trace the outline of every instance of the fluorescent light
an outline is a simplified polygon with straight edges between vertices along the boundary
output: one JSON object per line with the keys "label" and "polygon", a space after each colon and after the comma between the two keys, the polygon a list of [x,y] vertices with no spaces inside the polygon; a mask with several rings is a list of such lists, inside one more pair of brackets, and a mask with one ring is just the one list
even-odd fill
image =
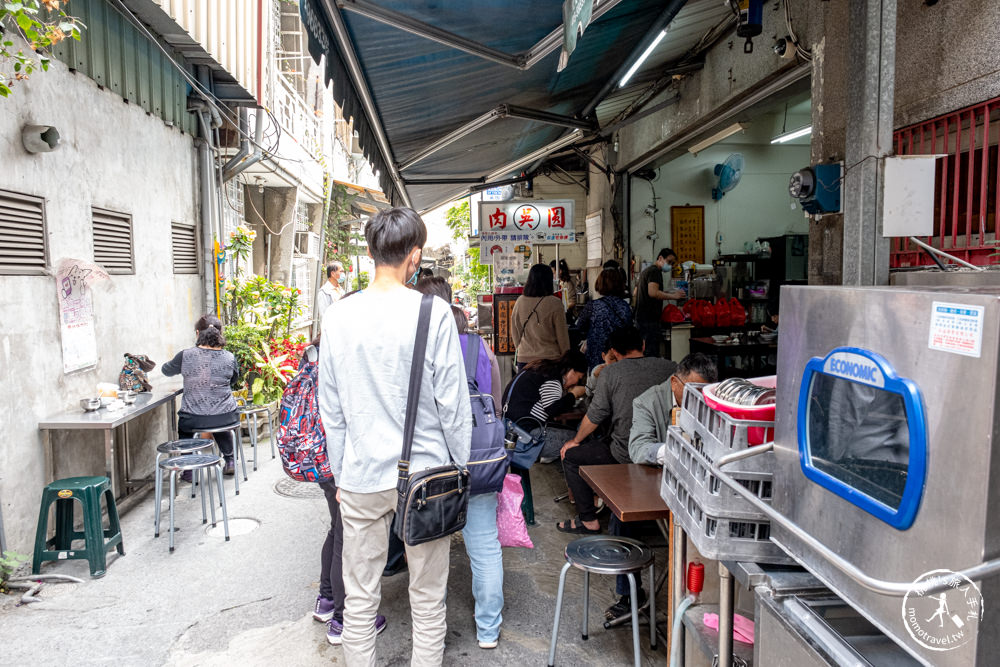
{"label": "fluorescent light", "polygon": [[744,131],[749,125],[749,123],[736,123],[689,147],[687,150],[691,153],[695,155],[707,148],[737,133]]}
{"label": "fluorescent light", "polygon": [[773,144],[783,143],[811,134],[812,130],[811,126],[807,126],[802,128],[780,134],[772,139],[770,143]]}
{"label": "fluorescent light", "polygon": [[667,30],[663,29],[657,36],[651,44],[646,49],[629,69],[619,83],[619,87],[624,87],[638,69],[648,58],[659,43],[667,35]]}

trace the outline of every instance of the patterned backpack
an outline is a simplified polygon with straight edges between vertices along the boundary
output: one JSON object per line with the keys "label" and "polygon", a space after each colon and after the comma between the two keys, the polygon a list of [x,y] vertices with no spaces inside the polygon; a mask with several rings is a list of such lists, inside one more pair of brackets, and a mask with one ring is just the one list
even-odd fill
{"label": "patterned backpack", "polygon": [[328,457],[325,432],[320,416],[317,398],[317,388],[318,362],[308,361],[304,354],[298,374],[287,384],[281,400],[279,416],[279,428],[277,437],[282,464],[287,475],[297,481],[310,482],[327,482],[333,479]]}

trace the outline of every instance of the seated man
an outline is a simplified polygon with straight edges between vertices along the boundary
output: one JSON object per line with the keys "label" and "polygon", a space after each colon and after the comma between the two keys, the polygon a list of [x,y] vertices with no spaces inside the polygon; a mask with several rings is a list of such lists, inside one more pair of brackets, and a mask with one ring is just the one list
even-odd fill
{"label": "seated man", "polygon": [[[617,330],[610,335],[608,343],[618,360],[612,365],[606,367],[599,377],[593,400],[575,436],[564,444],[560,452],[567,484],[576,502],[578,515],[576,519],[557,523],[557,529],[563,532],[585,534],[600,533],[592,491],[578,471],[581,466],[631,462],[628,451],[629,434],[632,423],[632,401],[649,388],[666,381],[676,369],[676,363],[659,357],[643,357],[643,338],[635,327],[629,326]],[[583,443],[603,422],[611,425],[611,432],[608,440],[598,439]]]}
{"label": "seated man", "polygon": [[[633,403],[633,417],[629,440],[629,452],[631,460],[636,463],[663,465],[664,461],[668,426],[672,424],[671,416],[673,408],[682,406],[684,387],[686,383],[716,383],[718,374],[714,361],[702,353],[692,353],[683,358],[668,381],[650,388],[636,398]],[[610,621],[623,616],[630,616],[631,612],[628,578],[619,575],[615,593],[620,596],[620,600],[606,610],[605,617]],[[617,517],[612,516],[609,526],[609,534],[630,537],[636,526],[618,521]],[[637,578],[637,604],[641,607],[646,603],[646,595],[642,588],[641,578]]]}
{"label": "seated man", "polygon": [[636,398],[633,404],[633,417],[628,446],[629,455],[633,462],[662,465],[664,462],[667,428],[671,423],[672,409],[682,406],[684,385],[688,383],[712,383],[717,381],[718,373],[715,363],[705,355],[698,352],[685,356],[667,382],[652,387]]}

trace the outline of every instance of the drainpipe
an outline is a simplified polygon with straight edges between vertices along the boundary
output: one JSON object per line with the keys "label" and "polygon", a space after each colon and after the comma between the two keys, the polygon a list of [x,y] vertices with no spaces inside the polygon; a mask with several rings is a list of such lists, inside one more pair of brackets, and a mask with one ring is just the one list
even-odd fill
{"label": "drainpipe", "polygon": [[[256,109],[255,114],[255,122],[253,148],[254,152],[250,153],[250,142],[245,138],[241,143],[240,152],[223,167],[223,182],[227,182],[258,162],[264,157],[261,145],[263,138],[263,126],[262,109]],[[249,132],[248,111],[242,107],[240,119],[244,135]]]}
{"label": "drainpipe", "polygon": [[214,158],[213,154],[214,148],[211,142],[213,125],[217,128],[221,123],[221,118],[216,110],[202,100],[190,99],[188,105],[188,111],[195,113],[200,123],[202,138],[198,146],[201,163],[200,174],[200,200],[203,253],[206,271],[204,281],[205,312],[215,312],[215,286],[214,282],[215,260],[213,244],[215,236],[216,222],[213,218],[213,211],[217,197]]}

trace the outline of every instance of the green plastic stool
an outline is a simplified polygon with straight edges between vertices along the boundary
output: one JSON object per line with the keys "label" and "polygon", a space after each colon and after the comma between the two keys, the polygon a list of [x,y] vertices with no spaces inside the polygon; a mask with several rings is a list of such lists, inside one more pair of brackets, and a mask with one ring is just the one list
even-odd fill
{"label": "green plastic stool", "polygon": [[[39,574],[42,561],[74,559],[88,559],[92,577],[102,577],[106,572],[106,553],[115,547],[120,555],[125,555],[116,503],[110,488],[110,480],[105,476],[66,478],[49,483],[43,491],[33,554],[32,573]],[[82,503],[84,532],[75,531],[73,525],[73,500]],[[53,501],[56,505],[55,537],[47,540],[47,529],[50,507]],[[103,529],[100,498],[104,494],[109,520],[109,529]],[[85,549],[72,549],[73,540],[85,540]]]}
{"label": "green plastic stool", "polygon": [[525,519],[526,525],[535,525],[533,498],[529,470],[512,464],[510,467],[511,472],[520,476],[522,488],[524,492],[524,497],[521,505],[522,513]]}

